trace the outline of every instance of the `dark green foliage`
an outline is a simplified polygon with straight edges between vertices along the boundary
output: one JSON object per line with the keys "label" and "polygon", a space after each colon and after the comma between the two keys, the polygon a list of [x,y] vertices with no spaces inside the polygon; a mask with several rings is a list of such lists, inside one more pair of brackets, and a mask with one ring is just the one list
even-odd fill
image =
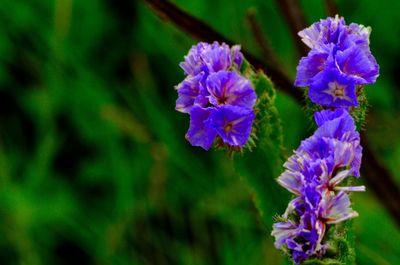
{"label": "dark green foliage", "polygon": [[304,100],[304,104],[303,109],[306,115],[307,119],[308,126],[310,129],[310,131],[314,131],[317,129],[317,125],[315,124],[314,117],[314,113],[320,111],[324,109],[319,105],[316,104],[311,101],[308,95],[308,89],[310,88],[306,87],[308,88],[297,88],[299,89],[303,89]]}
{"label": "dark green foliage", "polygon": [[[55,265],[126,265],[277,265],[290,264],[274,247],[268,232],[271,226],[261,223],[248,190],[233,168],[233,162],[222,152],[206,152],[190,146],[184,137],[189,125],[188,116],[174,111],[176,96],[174,87],[185,77],[178,65],[191,46],[198,42],[155,16],[142,1],[102,0],[1,0],[0,12],[0,264]],[[346,20],[372,26],[371,48],[381,66],[381,75],[376,85],[365,87],[371,105],[366,132],[373,149],[399,181],[400,161],[398,66],[400,40],[397,36],[399,1],[340,1],[335,1]],[[287,71],[293,76],[298,58],[282,15],[271,0],[232,1],[228,0],[180,0],[175,3],[256,55],[260,50],[244,20],[248,7],[256,8],[261,28],[268,37]],[[361,214],[354,221],[356,263],[362,265],[400,264],[399,233],[390,216],[367,186],[367,193],[353,195],[353,208]],[[281,116],[286,156],[311,132],[298,104],[278,90],[275,103]],[[282,169],[282,164],[267,168],[265,157],[261,157],[251,167],[270,184],[268,190],[282,193],[282,197],[276,202],[277,195],[264,194],[272,215],[262,217],[270,224],[275,213],[281,213],[289,199],[289,193],[277,185],[275,179]],[[308,22],[325,17],[323,1],[301,0]]]}
{"label": "dark green foliage", "polygon": [[247,61],[242,68],[244,73],[251,81],[258,96],[258,99],[255,107],[256,117],[253,127],[250,143],[245,146],[242,154],[235,155],[235,167],[238,171],[240,175],[249,186],[253,193],[253,197],[262,217],[263,222],[267,229],[267,231],[271,231],[272,221],[272,216],[282,211],[287,203],[281,199],[289,197],[285,191],[278,186],[275,178],[280,174],[284,160],[282,152],[282,127],[277,108],[276,110],[275,102],[276,92],[270,79],[261,72],[256,73],[249,67]]}
{"label": "dark green foliage", "polygon": [[366,129],[365,124],[367,118],[368,106],[369,108],[368,100],[365,91],[365,87],[361,86],[360,86],[358,87],[357,88],[357,97],[359,104],[360,105],[356,108],[351,108],[350,111],[351,114],[354,119],[358,132],[359,131]]}

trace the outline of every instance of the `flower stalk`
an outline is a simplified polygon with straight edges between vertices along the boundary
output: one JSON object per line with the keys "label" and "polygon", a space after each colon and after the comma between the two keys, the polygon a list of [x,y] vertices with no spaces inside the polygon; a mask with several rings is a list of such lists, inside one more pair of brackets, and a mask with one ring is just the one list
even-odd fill
{"label": "flower stalk", "polygon": [[350,218],[358,217],[358,213],[351,208],[349,193],[366,191],[364,186],[352,186],[353,177],[359,178],[362,152],[358,130],[363,127],[368,104],[364,92],[365,85],[374,83],[379,75],[379,67],[369,48],[369,36],[372,29],[354,23],[347,25],[341,16],[322,20],[299,32],[303,42],[312,49],[306,57],[301,58],[297,70],[295,86],[304,87],[309,99],[305,109],[312,112],[317,128],[314,134],[305,140],[284,165],[285,171],[278,177],[278,183],[296,196],[290,201],[284,213],[273,226],[272,234],[275,238],[275,246],[289,255],[295,264],[353,264],[355,259]]}

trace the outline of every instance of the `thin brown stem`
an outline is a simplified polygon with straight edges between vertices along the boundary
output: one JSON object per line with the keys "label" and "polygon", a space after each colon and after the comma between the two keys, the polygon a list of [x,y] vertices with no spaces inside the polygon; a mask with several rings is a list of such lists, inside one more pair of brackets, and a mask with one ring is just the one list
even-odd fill
{"label": "thin brown stem", "polygon": [[302,57],[308,53],[308,49],[305,44],[303,44],[297,34],[307,26],[307,23],[303,12],[299,4],[299,0],[275,0],[276,3],[284,17],[286,21],[288,26],[294,42],[299,53]]}
{"label": "thin brown stem", "polygon": [[[280,67],[281,63],[280,63],[276,54],[272,47],[272,46],[265,34],[263,34],[262,30],[257,20],[256,15],[256,10],[254,9],[250,9],[247,13],[247,19],[250,29],[255,40],[259,47],[266,64],[271,65],[275,65],[276,67]],[[279,69],[282,71],[283,73],[283,69]]]}
{"label": "thin brown stem", "polygon": [[334,17],[337,13],[338,15],[338,11],[336,6],[333,0],[325,0],[325,6],[326,12],[328,15],[329,16]]}

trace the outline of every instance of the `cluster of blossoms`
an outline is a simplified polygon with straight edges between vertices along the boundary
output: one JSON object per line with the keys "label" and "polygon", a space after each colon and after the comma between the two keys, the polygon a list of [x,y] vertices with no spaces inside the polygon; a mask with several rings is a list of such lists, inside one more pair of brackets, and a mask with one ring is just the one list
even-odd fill
{"label": "cluster of blossoms", "polygon": [[253,109],[257,99],[256,93],[252,87],[251,82],[240,74],[240,68],[244,57],[240,51],[240,46],[236,45],[230,48],[228,45],[215,42],[211,44],[201,42],[191,48],[184,61],[180,65],[187,76],[176,88],[178,93],[178,98],[176,102],[176,110],[190,115],[190,126],[186,136],[189,142],[194,146],[199,146],[208,150],[217,138],[230,146],[241,146],[245,145],[251,133],[253,121],[255,117]]}
{"label": "cluster of blossoms", "polygon": [[350,208],[349,191],[365,191],[365,186],[344,187],[339,185],[344,179],[350,176],[358,177],[362,153],[359,134],[356,130],[353,119],[344,108],[333,110],[325,110],[315,113],[314,118],[319,127],[313,135],[302,142],[300,146],[284,165],[286,169],[278,179],[278,183],[297,196],[288,205],[283,217],[286,221],[273,224],[272,234],[276,240],[274,245],[278,248],[287,247],[295,262],[299,263],[311,256],[322,256],[328,247],[328,243],[322,241],[328,226],[357,216],[358,214]]}
{"label": "cluster of blossoms", "polygon": [[309,96],[311,101],[329,109],[323,110],[314,114],[314,118],[318,128],[312,136],[302,142],[300,146],[284,165],[285,171],[278,179],[278,183],[297,196],[289,204],[280,222],[274,224],[272,234],[276,240],[274,245],[278,248],[286,248],[292,256],[296,264],[312,256],[321,257],[329,247],[329,241],[324,238],[325,233],[332,225],[357,216],[358,214],[350,208],[349,192],[366,190],[364,186],[354,186],[346,187],[338,185],[349,176],[360,177],[359,171],[361,163],[362,150],[359,134],[356,129],[353,119],[349,113],[349,107],[359,106],[357,99],[358,89],[364,85],[374,83],[379,74],[379,66],[370,52],[369,43],[370,28],[355,24],[346,25],[343,18],[336,16],[313,24],[299,33],[304,43],[312,49],[307,56],[302,58],[297,68],[297,73],[295,85],[301,87],[309,86]]}
{"label": "cluster of blossoms", "polygon": [[369,36],[371,31],[370,27],[365,27],[361,25],[353,23],[346,25],[343,18],[337,16],[334,18],[329,18],[313,24],[309,27],[298,33],[304,43],[311,48],[309,54],[301,59],[297,68],[297,73],[295,85],[299,87],[305,87],[309,86],[309,96],[312,101],[317,104],[328,107],[343,107],[358,106],[357,95],[357,87],[368,84],[374,83],[379,74],[379,66],[371,53],[369,46]]}

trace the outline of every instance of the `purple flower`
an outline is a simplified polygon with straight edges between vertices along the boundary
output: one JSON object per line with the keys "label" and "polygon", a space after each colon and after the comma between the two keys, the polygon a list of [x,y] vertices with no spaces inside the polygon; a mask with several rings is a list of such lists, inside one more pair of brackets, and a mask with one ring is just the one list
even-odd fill
{"label": "purple flower", "polygon": [[[314,119],[318,127],[320,127],[326,123],[327,122],[332,121],[336,119],[341,118],[344,120],[349,121],[352,119],[351,117],[345,109],[340,108],[333,111],[329,110],[325,110],[318,112],[317,111],[314,115]],[[348,128],[348,130],[355,130],[355,125],[354,127]]]}
{"label": "purple flower", "polygon": [[342,148],[339,146],[336,147],[337,152],[337,156],[343,158],[348,156],[347,154],[345,157],[346,152],[350,152],[346,149],[350,148],[351,156],[352,160],[350,163],[351,170],[351,174],[357,177],[360,175],[359,171],[361,163],[362,152],[362,148],[360,144],[360,136],[355,127],[353,118],[350,115],[347,110],[343,109],[337,109],[333,111],[331,110],[325,110],[315,113],[314,117],[316,122],[319,127],[315,134],[318,137],[327,137],[335,139],[341,142],[348,143]]}
{"label": "purple flower", "polygon": [[353,78],[358,85],[375,83],[376,80],[379,74],[379,66],[375,59],[369,51],[365,51],[356,46],[352,47],[342,51],[341,50],[337,51],[336,56],[336,64],[342,73]]}
{"label": "purple flower", "polygon": [[253,109],[257,99],[257,96],[249,80],[239,74],[239,69],[243,61],[243,56],[238,45],[230,47],[224,43],[220,44],[216,42],[209,44],[201,42],[191,48],[184,61],[180,65],[188,76],[176,87],[178,94],[178,98],[176,101],[176,110],[190,115],[190,126],[186,136],[187,140],[194,146],[199,146],[206,150],[210,148],[217,137],[229,146],[237,146],[241,147],[245,145],[250,136],[255,115]]}
{"label": "purple flower", "polygon": [[292,155],[294,156],[289,157],[288,161],[285,162],[284,166],[286,169],[277,179],[278,183],[289,191],[296,195],[300,195],[300,191],[302,187],[305,182],[303,171],[305,170],[305,161],[302,156],[296,155]]}
{"label": "purple flower", "polygon": [[362,152],[362,148],[360,144],[360,136],[355,127],[353,118],[350,115],[346,109],[336,109],[334,110],[325,110],[315,113],[314,116],[316,122],[319,127],[312,137],[302,143],[301,148],[302,150],[306,150],[310,153],[317,154],[322,158],[322,146],[327,145],[328,149],[332,151],[335,166],[349,166],[351,174],[357,177],[360,175],[359,171],[361,163]]}
{"label": "purple flower", "polygon": [[209,95],[210,93],[209,99],[210,103],[215,106],[231,105],[245,107],[251,109],[254,105],[256,101],[257,97],[255,91],[252,89],[250,81],[235,72],[229,72],[221,71],[210,75],[207,79],[206,84]]}
{"label": "purple flower", "polygon": [[[355,128],[354,121],[345,108],[340,108],[333,110],[325,110],[315,113],[315,121],[319,127],[313,135],[301,142],[299,147],[284,165],[285,170],[278,178],[278,183],[297,196],[291,201],[282,217],[288,221],[274,224],[272,234],[276,241],[275,246],[279,248],[286,247],[290,252],[295,263],[299,263],[311,256],[318,256],[323,255],[328,247],[323,241],[327,225],[338,223],[359,215],[351,207],[348,192],[365,190],[365,186],[357,186],[343,187],[338,185],[346,178],[352,176],[359,176],[359,170],[361,159],[361,149],[359,135]],[[292,220],[292,216],[298,216]]]}
{"label": "purple flower", "polygon": [[345,22],[343,18],[336,15],[335,18],[328,17],[328,18],[320,21],[313,24],[309,27],[299,32],[298,34],[302,39],[303,42],[312,49],[320,49],[324,44],[333,43],[338,43],[339,37],[346,28]]}
{"label": "purple flower", "polygon": [[253,121],[255,117],[254,113],[251,109],[229,105],[225,105],[219,108],[204,108],[197,106],[193,107],[190,113],[190,127],[186,136],[186,137],[193,146],[199,146],[206,150],[210,148],[214,141],[217,135],[226,143],[232,146],[244,146],[246,143],[251,133]]}
{"label": "purple flower", "polygon": [[276,223],[273,226],[273,230],[271,234],[275,237],[275,248],[281,248],[285,245],[291,253],[295,263],[299,263],[311,256],[317,254],[322,255],[326,250],[326,246],[320,242],[322,241],[322,235],[324,235],[326,226],[318,217],[314,212],[307,212],[302,215],[298,223],[291,221]]}
{"label": "purple flower", "polygon": [[214,129],[222,139],[226,143],[232,146],[244,146],[246,143],[251,133],[253,120],[254,120],[255,116],[254,112],[250,109],[236,106],[229,105],[225,105],[221,107],[214,110],[210,116],[207,122],[207,126]]}
{"label": "purple flower", "polygon": [[355,124],[353,119],[347,110],[343,108],[339,108],[334,110],[323,110],[314,114],[314,119],[318,127],[317,131],[314,133],[319,137],[326,137],[333,138],[344,141],[360,141],[359,134],[356,130]]}
{"label": "purple flower", "polygon": [[210,148],[217,134],[217,132],[212,128],[208,126],[206,122],[210,115],[215,109],[213,108],[203,108],[198,106],[194,106],[190,112],[190,126],[188,131],[186,137],[190,143],[194,146],[199,146],[206,150]]}
{"label": "purple flower", "polygon": [[356,46],[363,50],[367,52],[369,52],[369,39],[371,31],[371,27],[366,27],[362,25],[354,23],[351,23],[350,25],[346,27],[346,30],[342,32],[341,36],[339,37],[339,41],[340,49],[343,50],[352,46]]}
{"label": "purple flower", "polygon": [[297,72],[295,82],[295,86],[302,87],[309,86],[312,82],[313,78],[319,73],[325,69],[326,62],[334,47],[334,44],[329,46],[324,46],[323,50],[314,49],[309,52],[308,56],[302,57],[297,68]]}
{"label": "purple flower", "polygon": [[184,71],[187,75],[191,75],[194,76],[200,73],[201,72],[208,72],[207,66],[204,63],[202,59],[202,54],[208,50],[210,46],[210,44],[202,42],[201,42],[196,45],[191,47],[191,48],[185,58],[184,62],[180,62],[180,66]]}
{"label": "purple flower", "polygon": [[285,245],[286,245],[288,240],[295,238],[299,232],[298,224],[295,223],[291,221],[287,221],[289,222],[280,222],[273,224],[273,229],[272,234],[275,238],[275,242],[274,244],[276,248],[280,248]]}
{"label": "purple flower", "polygon": [[348,196],[345,192],[341,191],[335,196],[326,195],[321,204],[321,211],[320,215],[324,220],[326,224],[333,224],[341,222],[345,220],[353,218],[358,216],[358,213],[350,208],[350,200]]}
{"label": "purple flower", "polygon": [[299,32],[299,36],[302,37],[302,41],[312,49],[306,57],[301,58],[297,70],[295,85],[301,87],[310,86],[309,96],[312,101],[317,104],[328,107],[341,107],[358,106],[356,94],[356,85],[362,85],[375,83],[379,73],[379,67],[369,48],[369,36],[371,31],[369,27],[368,28],[354,23],[347,25],[342,17],[337,16],[334,18],[328,18],[315,23],[309,27]]}
{"label": "purple flower", "polygon": [[241,48],[240,45],[235,45],[231,47],[232,58],[233,64],[239,69],[241,67],[243,60],[243,55],[240,51]]}
{"label": "purple flower", "polygon": [[189,76],[176,87],[178,94],[178,98],[176,101],[176,105],[175,110],[185,113],[190,113],[190,111],[195,104],[204,107],[206,107],[208,103],[208,98],[207,100],[208,93],[202,85],[200,81],[204,78],[204,73],[200,73],[195,76]]}
{"label": "purple flower", "polygon": [[185,61],[179,64],[187,75],[195,76],[201,72],[203,72],[207,75],[210,73],[227,70],[232,67],[240,68],[243,58],[243,56],[240,51],[240,46],[236,45],[231,48],[224,43],[220,44],[217,41],[211,44],[200,42],[200,43],[192,47],[189,52],[185,57]]}
{"label": "purple flower", "polygon": [[358,106],[358,103],[356,93],[356,85],[354,79],[342,73],[336,68],[327,68],[317,76],[311,84],[309,91],[309,97],[313,102],[323,106],[334,107],[341,107]]}
{"label": "purple flower", "polygon": [[201,58],[211,74],[213,72],[223,71],[228,69],[233,65],[232,51],[229,46],[224,43],[220,44],[217,43],[219,42],[214,42],[214,43],[210,45],[208,49],[203,53],[202,54]]}

